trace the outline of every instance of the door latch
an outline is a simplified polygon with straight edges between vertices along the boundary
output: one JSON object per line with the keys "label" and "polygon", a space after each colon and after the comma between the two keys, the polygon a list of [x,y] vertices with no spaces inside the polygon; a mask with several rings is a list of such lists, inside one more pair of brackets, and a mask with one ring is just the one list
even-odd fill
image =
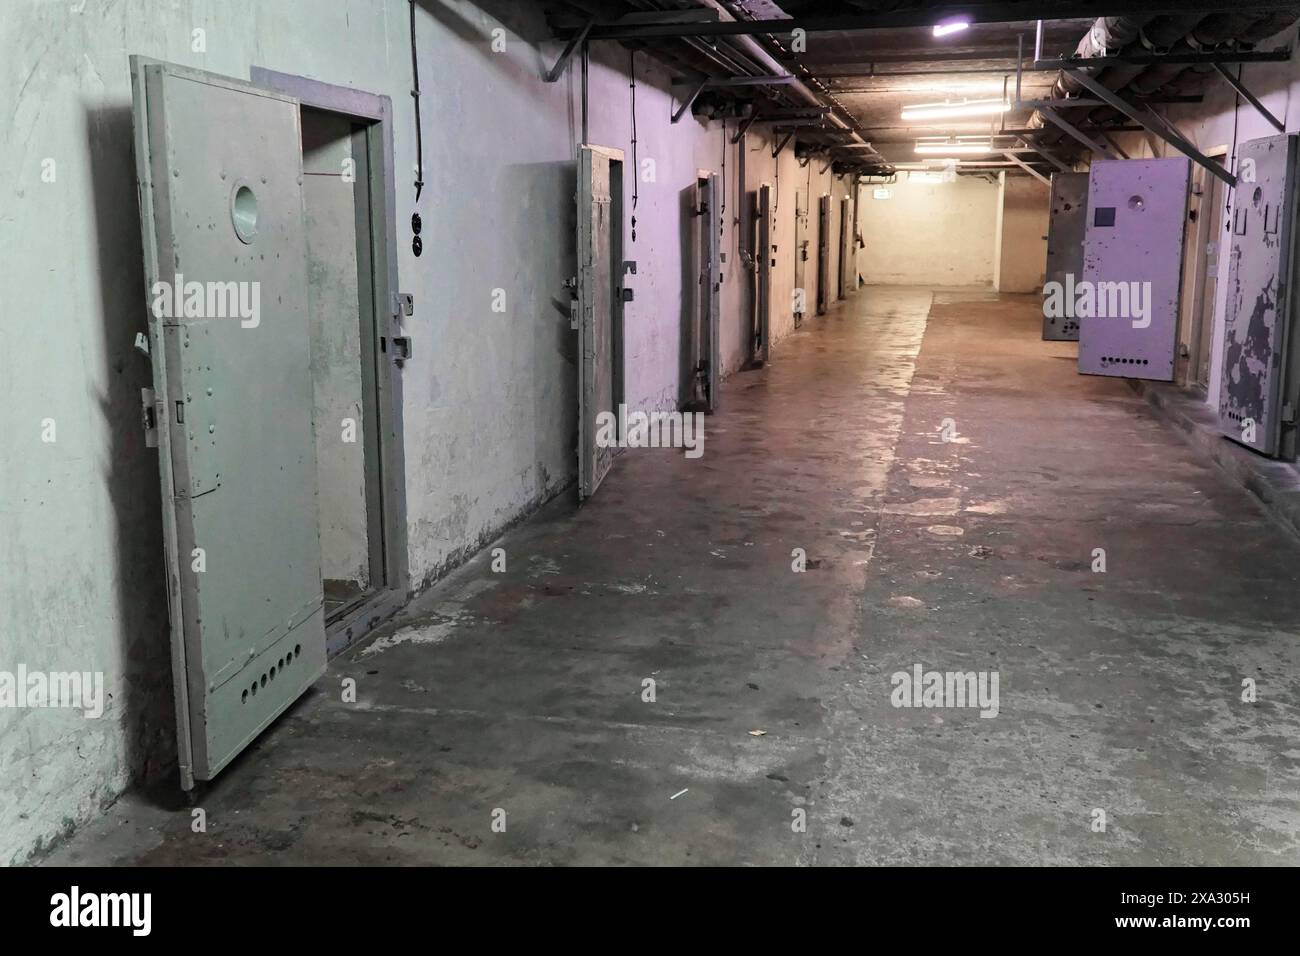
{"label": "door latch", "polygon": [[393,294],[392,314],[394,319],[400,321],[405,316],[411,316],[413,313],[413,295],[411,294],[398,292]]}
{"label": "door latch", "polygon": [[393,336],[391,340],[393,348],[393,361],[399,365],[403,362],[410,359],[412,355],[412,340],[410,336]]}
{"label": "door latch", "polygon": [[151,388],[141,388],[142,410],[142,424],[145,436],[145,445],[149,448],[157,448],[159,443],[157,416],[155,404],[155,391]]}

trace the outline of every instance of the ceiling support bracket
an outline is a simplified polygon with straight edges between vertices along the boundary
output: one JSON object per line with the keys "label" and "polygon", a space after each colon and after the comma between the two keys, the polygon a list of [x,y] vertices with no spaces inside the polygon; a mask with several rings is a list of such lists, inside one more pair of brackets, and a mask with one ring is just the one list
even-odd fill
{"label": "ceiling support bracket", "polygon": [[749,114],[744,120],[731,140],[732,145],[739,144],[742,139],[750,128],[758,118],[759,112],[756,108],[751,108]]}
{"label": "ceiling support bracket", "polygon": [[556,62],[544,77],[546,83],[553,83],[558,81],[573,54],[578,47],[587,37],[596,22],[596,17],[591,17],[580,31],[571,36]]}
{"label": "ceiling support bracket", "polygon": [[1082,85],[1109,105],[1163,140],[1232,187],[1236,187],[1236,177],[1221,165],[1208,158],[1186,139],[1164,118],[1150,109],[1144,110],[1137,108],[1106,87],[1085,71],[1071,67],[1065,71]]}
{"label": "ceiling support bracket", "polygon": [[1114,159],[1113,155],[1104,147],[1068,121],[1062,117],[1051,108],[1043,107],[1039,111],[1043,116],[1086,147],[1105,159]]}
{"label": "ceiling support bracket", "polygon": [[671,116],[671,124],[677,124],[688,109],[689,109],[708,84],[707,78],[695,86],[692,93],[689,96]]}
{"label": "ceiling support bracket", "polygon": [[794,136],[794,130],[790,130],[785,135],[773,148],[772,153],[773,158],[778,157],[781,152]]}
{"label": "ceiling support bracket", "polygon": [[1241,81],[1238,77],[1234,77],[1225,67],[1222,63],[1215,62],[1213,66],[1215,70],[1229,85],[1238,94],[1248,101],[1261,116],[1277,129],[1279,133],[1286,133],[1285,123],[1278,119]]}
{"label": "ceiling support bracket", "polygon": [[1050,187],[1050,180],[1040,172],[1029,165],[1022,160],[1012,151],[1002,151],[1005,158],[1011,161],[1026,172],[1046,185]]}

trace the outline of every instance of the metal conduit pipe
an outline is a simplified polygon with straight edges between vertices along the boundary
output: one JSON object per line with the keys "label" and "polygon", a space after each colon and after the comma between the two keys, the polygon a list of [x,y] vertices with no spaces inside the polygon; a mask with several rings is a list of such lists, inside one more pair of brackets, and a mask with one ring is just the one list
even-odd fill
{"label": "metal conduit pipe", "polygon": [[[794,76],[779,63],[751,36],[743,35],[734,38],[746,53],[761,65],[772,76],[790,77]],[[792,92],[811,106],[828,106],[822,96],[804,84],[802,80],[797,79],[792,83],[788,84],[786,89]],[[827,119],[837,127],[850,133],[853,141],[862,145],[870,145],[846,122],[837,114],[833,105],[832,112],[827,115]],[[700,0],[701,5],[716,11],[723,20],[732,21],[738,20],[726,6],[716,0]],[[878,155],[871,149],[872,154]]]}

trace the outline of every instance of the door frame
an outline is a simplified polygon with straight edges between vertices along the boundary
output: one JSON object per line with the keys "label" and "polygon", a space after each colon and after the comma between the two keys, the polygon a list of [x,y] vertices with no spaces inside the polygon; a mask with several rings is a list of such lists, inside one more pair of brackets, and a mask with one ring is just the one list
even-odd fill
{"label": "door frame", "polygon": [[[366,472],[378,471],[378,502],[367,501],[367,510],[376,505],[373,525],[382,534],[380,582],[369,595],[326,626],[326,654],[333,658],[389,618],[409,601],[410,589],[404,444],[402,377],[390,343],[400,334],[403,311],[399,297],[392,103],[389,97],[255,66],[250,67],[251,83],[298,99],[302,107],[341,115],[364,127],[365,169],[357,183],[366,182],[369,193],[370,260],[373,342],[380,344],[372,366],[376,417],[379,425],[377,447],[366,446]],[[362,138],[354,134],[354,146]]]}
{"label": "door frame", "polygon": [[[1209,374],[1213,352],[1214,324],[1218,282],[1223,281],[1224,245],[1221,226],[1226,185],[1204,167],[1197,165],[1193,169],[1188,215],[1195,211],[1197,216],[1194,228],[1190,223],[1185,241],[1185,254],[1191,260],[1185,265],[1183,300],[1180,312],[1175,384],[1208,395]],[[1217,242],[1215,292],[1208,304],[1205,295],[1208,283],[1208,241]],[[1225,165],[1229,150],[1226,144],[1205,151],[1206,157]],[[1206,358],[1206,382],[1200,382],[1199,368],[1202,351]],[[1195,191],[1198,186],[1203,190],[1199,194]],[[1185,346],[1188,354],[1182,355]]]}

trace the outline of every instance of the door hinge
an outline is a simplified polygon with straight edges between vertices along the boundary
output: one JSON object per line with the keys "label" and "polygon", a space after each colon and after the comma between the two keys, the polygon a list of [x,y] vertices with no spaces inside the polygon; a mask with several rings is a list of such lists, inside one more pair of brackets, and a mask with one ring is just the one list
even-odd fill
{"label": "door hinge", "polygon": [[142,424],[145,436],[145,443],[148,448],[158,448],[159,441],[154,388],[141,388],[142,412]]}
{"label": "door hinge", "polygon": [[1290,403],[1284,403],[1281,410],[1281,422],[1288,424],[1293,424],[1296,419],[1294,406]]}

